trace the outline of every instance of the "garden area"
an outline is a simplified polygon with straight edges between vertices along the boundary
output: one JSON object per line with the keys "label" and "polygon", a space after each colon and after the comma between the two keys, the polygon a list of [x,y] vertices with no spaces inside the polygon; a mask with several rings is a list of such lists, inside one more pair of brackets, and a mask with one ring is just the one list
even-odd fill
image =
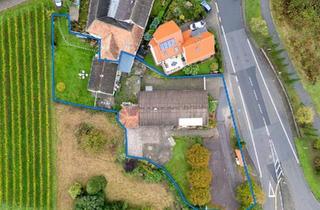
{"label": "garden area", "polygon": [[[90,106],[94,106],[94,98],[87,89],[91,67],[92,60],[97,51],[96,43],[92,40],[81,39],[76,36],[69,33],[68,28],[68,22],[67,18],[61,17],[55,18],[55,47],[54,58],[55,70],[54,68],[55,76],[55,88],[56,98],[71,102]],[[80,76],[81,73],[84,76]]]}
{"label": "garden area", "polygon": [[0,116],[0,136],[1,140],[0,153],[0,203],[1,209],[55,209],[56,203],[55,178],[55,138],[52,120],[50,92],[50,39],[50,23],[49,14],[51,7],[47,1],[38,0],[29,2],[0,13],[0,73],[1,77],[0,90],[0,101],[1,105]]}
{"label": "garden area", "polygon": [[210,184],[211,185],[212,174],[209,168],[209,164],[210,154],[209,150],[202,146],[203,141],[201,137],[190,137],[186,136],[184,137],[175,137],[176,144],[173,149],[172,157],[169,162],[164,165],[179,185],[182,191],[189,201],[194,205],[199,206],[203,206],[211,202]]}

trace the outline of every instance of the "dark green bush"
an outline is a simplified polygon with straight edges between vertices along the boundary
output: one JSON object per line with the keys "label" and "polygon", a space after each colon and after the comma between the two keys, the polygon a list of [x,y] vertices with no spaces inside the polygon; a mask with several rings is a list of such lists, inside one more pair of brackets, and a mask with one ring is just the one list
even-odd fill
{"label": "dark green bush", "polygon": [[91,195],[97,194],[98,192],[103,191],[107,184],[107,181],[105,177],[103,176],[93,176],[95,177],[91,177],[88,181],[86,188],[87,193]]}
{"label": "dark green bush", "polygon": [[76,198],[74,205],[75,209],[76,210],[104,210],[105,208],[105,196],[103,192],[99,192],[98,194],[92,195],[86,195]]}

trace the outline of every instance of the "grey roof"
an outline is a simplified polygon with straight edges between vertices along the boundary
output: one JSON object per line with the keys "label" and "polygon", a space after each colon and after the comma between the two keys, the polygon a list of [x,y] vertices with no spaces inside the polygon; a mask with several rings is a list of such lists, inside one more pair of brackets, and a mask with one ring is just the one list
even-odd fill
{"label": "grey roof", "polygon": [[[131,21],[143,28],[146,26],[148,19],[154,0],[94,0],[90,0],[89,16],[88,17],[87,27],[91,25],[91,24],[95,19],[123,28],[127,30],[131,30],[133,25],[130,23]],[[109,11],[114,10],[116,11]]]}
{"label": "grey roof", "polygon": [[179,123],[179,118],[202,118],[204,123],[207,124],[208,120],[208,93],[205,91],[183,90],[159,90],[155,91],[147,91],[140,92],[139,97],[139,106],[140,110],[139,114],[140,120],[140,126],[172,125],[176,127]]}
{"label": "grey roof", "polygon": [[88,90],[92,92],[97,92],[103,94],[113,95],[114,91],[115,80],[117,71],[117,64],[108,62],[100,62],[96,59],[95,58],[92,62],[90,78],[88,86]]}
{"label": "grey roof", "polygon": [[122,52],[120,58],[118,68],[119,71],[126,73],[130,73],[134,62],[135,56],[132,55],[124,52]]}

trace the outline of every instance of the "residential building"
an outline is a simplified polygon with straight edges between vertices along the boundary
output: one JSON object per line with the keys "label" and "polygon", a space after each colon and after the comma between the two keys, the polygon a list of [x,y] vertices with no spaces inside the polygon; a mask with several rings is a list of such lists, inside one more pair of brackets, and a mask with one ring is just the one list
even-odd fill
{"label": "residential building", "polygon": [[153,37],[149,44],[151,52],[155,61],[156,65],[161,65],[164,71],[168,75],[178,71],[184,67],[191,64],[202,61],[214,55],[215,53],[215,44],[214,35],[207,31],[206,27],[199,28],[194,30],[190,30],[182,31],[174,21],[169,21],[159,26],[153,35]]}

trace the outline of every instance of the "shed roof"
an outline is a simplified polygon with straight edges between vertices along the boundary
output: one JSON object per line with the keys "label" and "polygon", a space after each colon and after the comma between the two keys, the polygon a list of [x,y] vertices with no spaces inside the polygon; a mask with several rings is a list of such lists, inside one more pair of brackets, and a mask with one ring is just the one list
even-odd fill
{"label": "shed roof", "polygon": [[130,73],[134,62],[135,56],[131,54],[125,53],[127,52],[122,52],[120,56],[119,64],[118,69],[120,71],[126,73]]}
{"label": "shed roof", "polygon": [[208,120],[208,94],[206,91],[184,90],[170,90],[166,91],[162,90],[156,90],[158,91],[144,92],[140,92],[139,97],[139,106],[140,110],[139,114],[140,122],[139,122],[141,126],[166,125],[171,125],[175,126],[179,125],[179,118],[202,118],[204,123],[207,124]]}
{"label": "shed roof", "polygon": [[88,90],[92,92],[95,92],[108,95],[113,95],[114,93],[114,88],[117,70],[117,64],[108,62],[100,62],[96,59],[95,58],[92,62],[90,78],[88,86]]}

